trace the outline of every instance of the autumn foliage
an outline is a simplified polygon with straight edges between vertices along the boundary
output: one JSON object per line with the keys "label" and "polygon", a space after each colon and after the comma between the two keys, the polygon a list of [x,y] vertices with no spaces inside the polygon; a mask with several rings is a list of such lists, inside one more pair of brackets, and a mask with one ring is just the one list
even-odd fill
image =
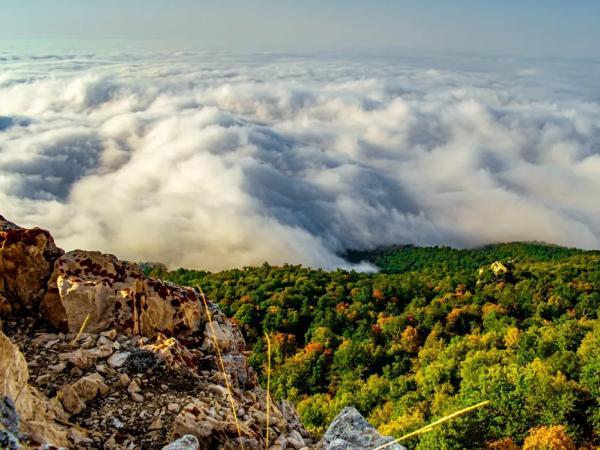
{"label": "autumn foliage", "polygon": [[506,244],[472,250],[405,247],[359,254],[359,258],[379,265],[383,272],[374,274],[339,270],[330,272],[295,266],[264,266],[211,273],[182,270],[154,274],[180,284],[199,285],[241,326],[247,342],[252,366],[263,376],[266,366],[264,333],[270,334],[272,343],[272,392],[276,398],[286,398],[295,404],[306,427],[319,435],[344,406],[353,405],[383,433],[398,436],[411,432],[453,412],[488,399],[492,405],[448,423],[404,443],[409,449],[422,450],[487,448],[495,450],[596,448],[600,443],[600,253],[534,244]]}

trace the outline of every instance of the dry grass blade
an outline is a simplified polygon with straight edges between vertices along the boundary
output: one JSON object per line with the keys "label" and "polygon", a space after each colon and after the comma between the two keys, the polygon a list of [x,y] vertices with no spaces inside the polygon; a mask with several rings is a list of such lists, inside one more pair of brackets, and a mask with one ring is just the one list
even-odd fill
{"label": "dry grass blade", "polygon": [[474,410],[482,407],[487,405],[491,403],[491,401],[484,401],[466,408],[465,408],[435,421],[428,425],[394,440],[389,442],[374,449],[375,450],[379,450],[383,449],[407,439],[415,436],[432,430],[436,426],[457,417],[468,413]]}
{"label": "dry grass blade", "polygon": [[271,366],[271,342],[268,333],[265,333],[267,344],[267,381],[266,404],[266,439],[265,446],[266,450],[270,449],[269,448],[269,443],[270,433],[269,429],[270,423],[270,404],[271,400],[270,393]]}
{"label": "dry grass blade", "polygon": [[216,337],[216,332],[206,297],[201,287],[197,284],[197,288],[201,295],[211,330],[213,345],[215,346],[221,371],[224,378],[231,408],[239,438],[241,448],[244,450],[244,446],[239,421],[237,416],[237,412],[232,390],[227,373],[225,369],[223,360],[219,346]]}
{"label": "dry grass blade", "polygon": [[74,343],[75,342],[80,338],[90,319],[90,314],[87,314],[87,315],[82,324],[77,334],[73,340],[70,342]]}
{"label": "dry grass blade", "polygon": [[17,401],[18,401],[21,394],[27,385],[27,383],[24,383],[19,390],[15,399],[14,398],[14,403],[16,406]]}

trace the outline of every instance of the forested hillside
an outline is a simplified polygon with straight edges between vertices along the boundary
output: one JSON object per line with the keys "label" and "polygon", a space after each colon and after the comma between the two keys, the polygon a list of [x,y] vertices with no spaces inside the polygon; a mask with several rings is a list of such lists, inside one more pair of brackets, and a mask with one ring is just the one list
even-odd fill
{"label": "forested hillside", "polygon": [[502,244],[474,250],[404,247],[365,252],[349,252],[349,259],[370,261],[382,268],[382,273],[370,274],[342,271],[329,272],[288,265],[281,267],[263,266],[213,273],[184,270],[169,272],[155,268],[151,274],[183,285],[201,285],[204,291],[242,325],[248,345],[252,347],[251,363],[264,375],[265,361],[264,332],[269,333],[274,344],[272,388],[276,396],[289,398],[296,404],[306,427],[319,434],[344,405],[355,405],[383,434],[402,435],[453,411],[484,400],[492,400],[492,405],[405,443],[409,448],[426,449],[482,448],[511,449],[518,445],[528,449],[596,447],[600,442],[600,253],[535,244]]}

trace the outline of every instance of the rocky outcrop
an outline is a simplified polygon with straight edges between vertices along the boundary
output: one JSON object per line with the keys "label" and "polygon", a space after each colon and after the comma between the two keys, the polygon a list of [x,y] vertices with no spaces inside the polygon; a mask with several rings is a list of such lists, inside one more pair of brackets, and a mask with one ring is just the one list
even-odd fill
{"label": "rocky outcrop", "polygon": [[[392,441],[394,438],[381,436],[372,425],[370,425],[356,409],[351,407],[345,407],[339,414],[330,425],[317,447],[318,450],[372,450]],[[387,450],[407,450],[399,444],[392,444],[384,448]]]}
{"label": "rocky outcrop", "polygon": [[[13,339],[24,349],[32,372],[31,381],[52,398],[48,403],[61,412],[63,419],[79,425],[85,432],[70,430],[67,436],[72,447],[91,449],[98,448],[124,449],[130,446],[137,448],[162,448],[166,443],[187,435],[193,435],[199,440],[199,449],[237,448],[239,425],[245,449],[265,448],[266,424],[266,393],[259,385],[243,354],[223,353],[223,358],[230,358],[233,362],[225,367],[225,375],[221,372],[214,346],[207,346],[204,341],[183,341],[160,334],[152,338],[126,335],[113,329],[98,333],[83,332],[76,340],[71,334],[42,332],[36,323],[26,324],[14,322],[10,327]],[[269,420],[273,450],[305,448],[312,442],[301,424],[290,404],[271,401]],[[219,316],[213,316],[213,320],[224,320]],[[226,383],[233,387],[230,394]],[[235,409],[235,418],[232,409],[232,402]]]}
{"label": "rocky outcrop", "polygon": [[0,316],[5,316],[25,310],[31,312],[37,310],[47,290],[47,284],[53,270],[54,263],[63,253],[55,244],[51,234],[39,228],[27,229],[19,227],[0,216]]}
{"label": "rocky outcrop", "polygon": [[146,277],[136,264],[119,260],[113,255],[77,250],[66,254],[56,247],[49,233],[39,229],[25,230],[3,219],[0,224],[1,247],[0,288],[4,333],[0,337],[0,396],[13,401],[20,420],[19,433],[2,424],[0,439],[8,446],[18,439],[73,448],[118,450],[134,448],[158,449],[175,440],[170,448],[214,449],[259,448],[300,450],[311,445],[311,439],[290,404],[270,401],[270,443],[265,442],[267,423],[267,395],[261,387],[244,354],[245,343],[237,325],[226,318],[213,303],[207,302],[208,312],[198,292]]}
{"label": "rocky outcrop", "polygon": [[64,311],[64,317],[52,316],[52,322],[57,326],[66,323],[68,330],[76,333],[87,317],[86,330],[97,332],[113,328],[131,335],[140,335],[151,336],[158,332],[170,335],[184,336],[197,330],[202,316],[200,300],[193,290],[172,285],[144,276],[137,264],[119,260],[113,255],[78,250],[64,254],[56,261],[49,288],[44,301],[44,305],[55,305],[51,309]]}

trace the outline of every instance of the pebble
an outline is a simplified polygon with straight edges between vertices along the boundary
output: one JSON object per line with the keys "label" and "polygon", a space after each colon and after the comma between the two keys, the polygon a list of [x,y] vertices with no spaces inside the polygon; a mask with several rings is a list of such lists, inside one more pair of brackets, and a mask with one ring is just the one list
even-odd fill
{"label": "pebble", "polygon": [[162,422],[160,418],[159,418],[152,422],[148,428],[150,430],[158,430],[162,428]]}
{"label": "pebble", "polygon": [[63,362],[56,363],[58,364],[48,366],[48,369],[53,372],[58,373],[63,371],[67,368],[67,364],[64,362]]}
{"label": "pebble", "polygon": [[100,336],[105,337],[113,341],[117,338],[117,330],[115,329],[110,329],[112,330],[105,331],[100,333]]}
{"label": "pebble", "polygon": [[139,384],[136,380],[134,380],[129,383],[127,390],[130,394],[133,393],[139,393],[141,390],[141,388]]}
{"label": "pebble", "polygon": [[117,369],[122,367],[124,365],[128,358],[131,353],[129,352],[117,352],[112,355],[107,361],[109,365],[113,368]]}
{"label": "pebble", "polygon": [[131,381],[129,376],[125,373],[124,373],[120,375],[119,382],[122,387],[128,387]]}

